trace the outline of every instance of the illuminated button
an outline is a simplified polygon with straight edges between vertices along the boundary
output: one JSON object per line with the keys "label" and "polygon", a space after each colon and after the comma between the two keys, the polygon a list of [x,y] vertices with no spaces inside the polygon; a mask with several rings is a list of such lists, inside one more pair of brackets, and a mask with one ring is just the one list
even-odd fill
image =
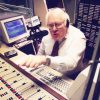
{"label": "illuminated button", "polygon": [[3,87],[0,87],[0,90],[3,90]]}
{"label": "illuminated button", "polygon": [[15,89],[11,88],[9,89],[14,93],[16,93]]}

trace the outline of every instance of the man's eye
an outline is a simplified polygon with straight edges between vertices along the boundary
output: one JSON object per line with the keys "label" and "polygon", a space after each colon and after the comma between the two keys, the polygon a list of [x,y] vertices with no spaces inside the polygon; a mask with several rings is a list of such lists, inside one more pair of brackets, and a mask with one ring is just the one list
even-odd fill
{"label": "man's eye", "polygon": [[56,23],[55,26],[60,26],[62,24],[60,23]]}
{"label": "man's eye", "polygon": [[55,25],[53,24],[48,25],[51,27],[52,27]]}
{"label": "man's eye", "polygon": [[53,27],[55,25],[53,24],[48,24],[49,27]]}

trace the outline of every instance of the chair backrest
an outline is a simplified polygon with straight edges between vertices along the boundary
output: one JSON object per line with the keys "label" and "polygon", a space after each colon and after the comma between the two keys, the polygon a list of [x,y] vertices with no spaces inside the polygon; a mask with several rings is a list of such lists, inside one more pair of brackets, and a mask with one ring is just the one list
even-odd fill
{"label": "chair backrest", "polygon": [[76,11],[77,13],[75,23],[75,27],[79,28],[82,32],[83,31],[87,39],[86,48],[84,57],[84,61],[87,61],[92,59],[93,53],[96,47],[96,41],[99,33],[100,25],[99,23],[100,19],[100,2],[97,2],[100,0],[94,0],[96,1],[90,0],[80,0],[80,1],[77,6],[77,11]]}

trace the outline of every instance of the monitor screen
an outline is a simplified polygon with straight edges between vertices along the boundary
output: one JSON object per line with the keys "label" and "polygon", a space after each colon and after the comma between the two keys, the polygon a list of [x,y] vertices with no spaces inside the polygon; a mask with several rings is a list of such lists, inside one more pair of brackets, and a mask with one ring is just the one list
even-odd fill
{"label": "monitor screen", "polygon": [[24,26],[23,20],[21,19],[16,19],[18,20],[14,20],[9,22],[4,23],[5,26],[8,34],[9,38],[13,38],[26,32],[26,30]]}
{"label": "monitor screen", "polygon": [[1,32],[3,39],[3,41],[7,43],[7,44],[12,43],[23,38],[27,36],[29,36],[29,34],[28,34],[26,26],[24,17],[22,16],[16,16],[18,17],[8,18],[10,19],[1,20],[0,24],[0,28],[2,32]]}

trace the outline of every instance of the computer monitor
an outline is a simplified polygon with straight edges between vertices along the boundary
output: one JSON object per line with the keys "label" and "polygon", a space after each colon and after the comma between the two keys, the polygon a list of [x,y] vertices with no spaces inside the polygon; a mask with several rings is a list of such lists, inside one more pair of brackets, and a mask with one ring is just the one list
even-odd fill
{"label": "computer monitor", "polygon": [[32,26],[33,27],[40,26],[41,23],[39,17],[38,16],[34,16],[31,18]]}
{"label": "computer monitor", "polygon": [[27,33],[27,28],[25,22],[25,20],[23,16],[16,16],[16,17],[5,19],[0,21],[0,31],[1,29],[0,33],[2,37],[2,39],[5,43],[10,44],[15,42],[25,37],[28,37],[29,35],[28,31]]}

